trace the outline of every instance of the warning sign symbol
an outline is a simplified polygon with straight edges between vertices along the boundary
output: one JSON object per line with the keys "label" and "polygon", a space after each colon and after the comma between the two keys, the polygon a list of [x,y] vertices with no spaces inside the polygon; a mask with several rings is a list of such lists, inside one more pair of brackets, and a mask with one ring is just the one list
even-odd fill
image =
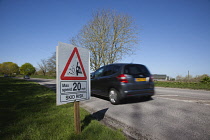
{"label": "warning sign symbol", "polygon": [[68,60],[62,73],[60,77],[61,80],[86,80],[87,78],[83,65],[81,60],[80,55],[77,48],[75,47],[73,50],[73,51]]}

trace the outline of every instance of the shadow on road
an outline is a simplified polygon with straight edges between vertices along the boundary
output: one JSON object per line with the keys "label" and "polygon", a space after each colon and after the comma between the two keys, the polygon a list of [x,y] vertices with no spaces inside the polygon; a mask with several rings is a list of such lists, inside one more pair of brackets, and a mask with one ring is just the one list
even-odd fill
{"label": "shadow on road", "polygon": [[107,113],[108,108],[107,108],[100,110],[92,114],[92,115],[96,120],[100,121],[104,118],[106,111]]}
{"label": "shadow on road", "polygon": [[106,109],[103,109],[93,113],[94,114],[87,115],[82,122],[82,124],[83,124],[81,128],[82,128],[82,130],[89,125],[92,120],[96,120],[100,121],[103,120],[104,117],[106,112],[107,112],[108,108],[104,108]]}
{"label": "shadow on road", "polygon": [[[123,100],[122,101],[120,104],[130,104],[144,102],[155,100],[151,97],[129,97],[131,98],[127,98]],[[91,96],[102,99],[108,101],[109,101],[109,98],[97,95],[91,95]]]}

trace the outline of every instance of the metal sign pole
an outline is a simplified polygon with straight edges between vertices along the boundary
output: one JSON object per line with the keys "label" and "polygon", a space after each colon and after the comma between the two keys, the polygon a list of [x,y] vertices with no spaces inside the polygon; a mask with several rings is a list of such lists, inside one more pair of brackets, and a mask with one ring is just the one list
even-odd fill
{"label": "metal sign pole", "polygon": [[80,134],[81,133],[80,118],[80,114],[79,101],[74,101],[74,118],[75,132],[76,134]]}

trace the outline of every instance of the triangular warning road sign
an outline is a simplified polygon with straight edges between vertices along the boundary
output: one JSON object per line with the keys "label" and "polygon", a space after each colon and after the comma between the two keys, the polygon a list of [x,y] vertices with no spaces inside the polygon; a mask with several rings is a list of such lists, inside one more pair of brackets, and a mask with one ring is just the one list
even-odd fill
{"label": "triangular warning road sign", "polygon": [[60,77],[61,80],[86,80],[87,78],[83,65],[81,60],[80,55],[77,48],[75,47],[73,50],[72,54],[70,56],[62,73]]}

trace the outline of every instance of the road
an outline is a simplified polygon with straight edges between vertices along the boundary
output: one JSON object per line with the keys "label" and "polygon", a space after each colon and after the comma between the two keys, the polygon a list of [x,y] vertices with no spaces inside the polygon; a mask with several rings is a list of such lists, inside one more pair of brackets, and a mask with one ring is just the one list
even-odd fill
{"label": "road", "polygon": [[[156,87],[156,95],[150,100],[141,99],[129,100],[119,105],[113,105],[106,99],[101,98],[97,97],[91,97],[91,99],[86,101],[80,102],[81,106],[87,110],[95,116],[98,120],[107,125],[120,129],[127,135],[135,139],[148,139],[155,140],[153,139],[164,140],[210,140],[210,91],[199,90],[195,90],[172,88],[166,88]],[[41,84],[49,87],[55,89],[55,80],[47,79],[30,79],[31,81],[35,81]]]}

